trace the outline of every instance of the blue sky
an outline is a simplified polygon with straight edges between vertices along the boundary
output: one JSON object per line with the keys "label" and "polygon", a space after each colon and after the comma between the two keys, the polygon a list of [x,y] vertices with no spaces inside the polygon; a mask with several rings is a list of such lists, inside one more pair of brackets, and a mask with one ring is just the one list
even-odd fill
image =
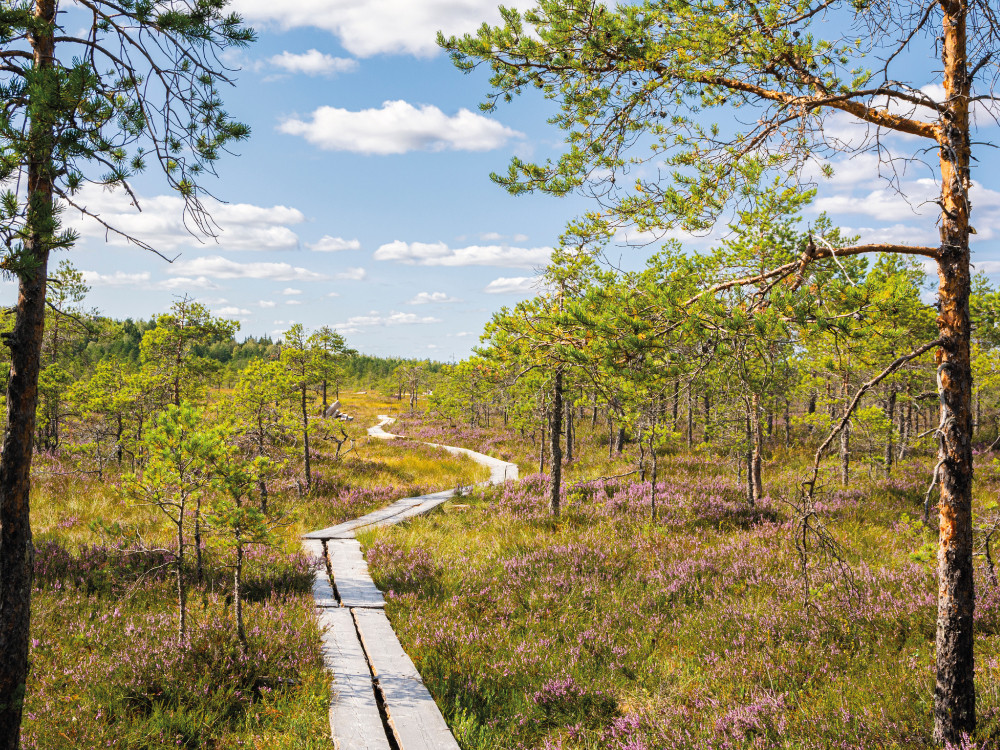
{"label": "blue sky", "polygon": [[[448,360],[466,357],[492,312],[532,294],[532,280],[567,221],[589,206],[580,198],[512,197],[488,180],[489,171],[504,171],[512,154],[542,159],[559,153],[560,133],[544,122],[553,105],[531,95],[484,116],[476,107],[486,90],[485,74],[463,76],[434,45],[435,32],[461,33],[498,17],[493,0],[235,0],[234,7],[258,30],[259,42],[228,61],[240,68],[237,87],[224,93],[229,112],[253,127],[252,139],[219,165],[220,178],[207,186],[222,202],[210,206],[220,229],[218,238],[199,241],[182,230],[179,202],[152,173],[135,182],[143,210],[140,214],[119,194],[92,192],[83,200],[89,207],[177,260],[171,265],[148,253],[108,241],[97,225],[74,221],[84,238],[70,258],[93,286],[87,303],[114,317],[146,317],[165,310],[177,294],[189,293],[221,315],[240,320],[243,334],[276,336],[292,322],[337,326],[352,346],[367,353]],[[874,178],[873,156],[838,162],[836,178],[825,182],[815,207],[865,238],[936,244],[933,211],[918,204],[937,193],[931,172],[905,174],[903,188],[917,199],[909,204]],[[976,190],[977,257],[985,271],[1000,270],[992,240],[1000,218],[1000,196],[988,183]],[[851,125],[834,117],[829,126],[851,137]],[[995,157],[981,153],[981,173],[989,174]],[[643,250],[623,250],[629,258],[641,263]]]}

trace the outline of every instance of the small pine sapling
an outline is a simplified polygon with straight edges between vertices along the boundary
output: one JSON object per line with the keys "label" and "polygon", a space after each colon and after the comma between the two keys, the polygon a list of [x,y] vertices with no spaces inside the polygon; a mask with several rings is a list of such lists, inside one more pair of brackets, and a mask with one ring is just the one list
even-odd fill
{"label": "small pine sapling", "polygon": [[202,429],[203,411],[183,402],[180,406],[170,406],[155,419],[153,426],[146,434],[142,442],[147,454],[147,461],[141,472],[124,476],[123,487],[128,496],[141,504],[155,506],[170,520],[176,534],[177,550],[175,564],[179,617],[179,635],[182,642],[186,642],[187,634],[186,591],[183,578],[183,570],[186,547],[185,532],[190,513],[200,507],[202,497],[211,477],[210,469],[221,448],[221,440],[216,432]]}
{"label": "small pine sapling", "polygon": [[267,457],[245,458],[235,448],[224,446],[216,453],[212,468],[212,487],[214,491],[205,521],[216,534],[216,539],[222,546],[232,549],[234,555],[233,572],[233,594],[237,634],[244,654],[248,648],[243,612],[243,570],[246,545],[251,544],[269,544],[274,541],[273,530],[288,521],[287,516],[275,517],[266,513],[262,504],[252,502],[255,491],[266,484],[266,479],[274,473],[275,466]]}

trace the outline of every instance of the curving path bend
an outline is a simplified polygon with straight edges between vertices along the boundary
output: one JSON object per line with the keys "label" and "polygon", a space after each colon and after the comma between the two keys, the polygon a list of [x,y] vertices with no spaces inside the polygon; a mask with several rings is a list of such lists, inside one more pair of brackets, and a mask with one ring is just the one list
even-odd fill
{"label": "curving path bend", "polygon": [[[337,750],[458,750],[458,745],[413,664],[401,646],[384,612],[385,600],[373,582],[355,533],[363,529],[398,523],[433,510],[456,494],[454,488],[416,497],[406,498],[353,520],[304,535],[303,547],[319,561],[314,577],[313,594],[323,635],[323,657],[326,668],[332,673],[330,716],[331,737]],[[468,449],[427,443],[455,454],[465,454],[491,470],[491,478],[482,484],[495,484],[518,478],[518,466]],[[396,420],[381,414],[379,424],[367,429],[369,436],[381,439],[400,438],[382,429]]]}

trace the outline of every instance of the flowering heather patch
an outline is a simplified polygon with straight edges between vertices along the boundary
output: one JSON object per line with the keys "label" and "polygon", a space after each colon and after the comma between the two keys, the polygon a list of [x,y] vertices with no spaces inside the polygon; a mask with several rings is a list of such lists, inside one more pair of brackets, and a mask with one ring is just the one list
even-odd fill
{"label": "flowering heather patch", "polygon": [[188,560],[190,635],[188,644],[178,643],[172,548],[135,551],[120,545],[64,545],[50,537],[36,546],[32,628],[32,667],[24,725],[24,748],[206,748],[252,746],[251,737],[267,736],[269,748],[323,747],[326,733],[324,707],[328,685],[319,654],[319,636],[312,612],[312,562],[305,554],[259,545],[246,546],[244,590],[248,645],[244,653],[233,626],[232,577],[228,553],[210,547],[204,551],[206,582],[196,588],[193,556]]}
{"label": "flowering heather patch", "polygon": [[540,689],[532,694],[531,700],[544,714],[546,724],[591,725],[601,726],[617,713],[617,704],[614,698],[598,690],[592,690],[581,685],[571,676],[561,679],[555,679],[545,682]]}
{"label": "flowering heather patch", "polygon": [[310,597],[304,595],[247,605],[248,651],[242,652],[233,627],[231,609],[223,594],[203,594],[192,608],[194,624],[187,647],[177,642],[175,613],[163,606],[165,590],[152,585],[130,599],[107,605],[77,590],[37,592],[33,626],[32,673],[25,710],[24,746],[27,750],[110,747],[135,748],[207,748],[244,746],[263,726],[275,742],[267,747],[302,748],[324,736],[323,713],[303,718],[301,704],[316,705],[326,699],[327,681],[322,669]]}
{"label": "flowering heather patch", "polygon": [[[50,538],[36,545],[34,565],[36,588],[55,591],[73,589],[89,594],[121,596],[140,584],[148,586],[173,581],[175,550],[171,544],[162,549],[132,550],[120,545],[78,545],[76,554]],[[277,595],[310,593],[312,580],[312,562],[307,555],[298,552],[288,553],[265,545],[249,544],[245,546],[243,590],[246,600],[260,600]],[[210,589],[225,591],[231,588],[232,580],[227,558],[214,550],[207,550],[204,555],[206,584]],[[185,561],[186,575],[191,585],[195,579],[193,555]]]}
{"label": "flowering heather patch", "polygon": [[412,440],[463,447],[492,455],[510,461],[510,457],[502,454],[510,436],[495,429],[482,428],[440,419],[435,419],[414,413],[402,416],[393,424],[385,429],[395,434],[404,436]]}
{"label": "flowering heather patch", "polygon": [[87,593],[122,594],[140,578],[146,578],[150,581],[163,581],[173,574],[170,567],[175,557],[174,553],[166,549],[131,551],[121,546],[91,545],[79,545],[75,555],[67,547],[52,539],[36,542],[34,560],[34,578],[36,587],[59,590],[69,587],[80,589]]}
{"label": "flowering heather patch", "polygon": [[[842,546],[850,575],[830,558],[813,556],[805,584],[794,545],[795,515],[788,501],[801,477],[790,467],[767,474],[769,496],[750,509],[736,478],[717,463],[687,456],[664,456],[656,494],[657,518],[652,517],[651,484],[633,477],[571,484],[564,490],[562,521],[554,524],[548,513],[548,476],[534,474],[517,483],[483,489],[461,502],[469,508],[369,535],[368,560],[377,584],[387,591],[387,612],[464,748],[610,748],[614,750],[749,748],[931,748],[936,582],[933,556],[925,553],[935,534],[918,521],[932,463],[911,459],[890,480],[860,480],[851,488],[827,487],[816,497],[821,516]],[[1000,747],[1000,596],[981,566],[977,568],[979,733],[966,748]],[[977,487],[984,500],[1000,491],[1000,473]]]}
{"label": "flowering heather patch", "polygon": [[405,549],[395,545],[387,540],[377,540],[366,552],[367,563],[378,567],[383,573],[383,581],[391,595],[397,595],[406,591],[424,589],[429,587],[438,571],[429,553],[425,550],[417,548]]}

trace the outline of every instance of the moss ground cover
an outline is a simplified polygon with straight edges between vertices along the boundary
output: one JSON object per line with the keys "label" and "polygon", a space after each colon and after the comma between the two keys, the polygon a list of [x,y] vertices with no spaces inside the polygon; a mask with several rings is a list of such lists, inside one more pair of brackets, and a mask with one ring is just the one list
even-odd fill
{"label": "moss ground cover", "polygon": [[[684,454],[662,458],[657,494],[658,519],[651,520],[650,484],[636,477],[571,485],[564,494],[564,517],[555,525],[547,514],[547,476],[530,475],[519,484],[479,491],[436,516],[367,534],[363,539],[376,582],[386,592],[390,618],[464,748],[902,748],[931,747],[935,613],[934,534],[919,521],[933,460],[921,456],[897,467],[891,480],[861,477],[847,490],[835,486],[832,467],[818,510],[842,548],[850,573],[829,558],[811,557],[807,607],[794,536],[796,523],[786,502],[804,473],[804,459],[786,454],[768,468],[766,501],[749,509],[737,479],[719,456]],[[977,571],[978,748],[1000,744],[1000,595],[981,566]],[[987,453],[977,463],[977,503],[981,507],[1000,490],[1000,473]],[[448,442],[441,427],[411,424],[410,430]],[[462,434],[457,443],[485,442],[486,433]]]}

